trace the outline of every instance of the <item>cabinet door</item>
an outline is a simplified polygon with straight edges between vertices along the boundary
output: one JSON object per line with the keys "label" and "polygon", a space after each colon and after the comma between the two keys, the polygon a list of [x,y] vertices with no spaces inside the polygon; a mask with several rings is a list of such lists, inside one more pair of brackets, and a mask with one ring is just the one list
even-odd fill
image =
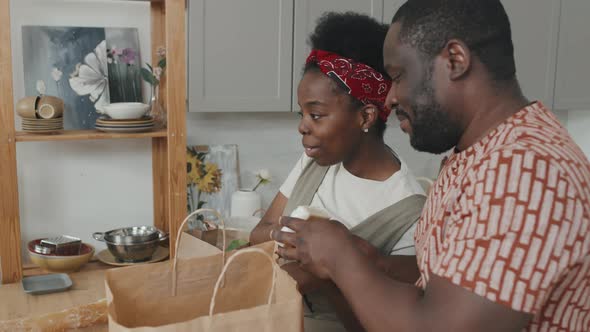
{"label": "cabinet door", "polygon": [[189,47],[189,71],[188,86],[190,111],[203,112],[290,111],[291,106],[293,11],[293,0],[190,0],[188,13],[189,27],[188,43]]}
{"label": "cabinet door", "polygon": [[572,109],[583,110],[590,110],[590,24],[589,20],[590,12],[590,1],[586,0],[567,0],[561,2],[561,12],[557,70],[555,98],[555,109],[562,110],[568,110]]}
{"label": "cabinet door", "polygon": [[325,12],[330,11],[341,12],[352,11],[369,15],[380,21],[382,20],[383,4],[383,0],[295,0],[295,18],[293,71],[293,110],[298,111],[299,107],[297,101],[297,87],[301,78],[304,65],[306,58],[310,51],[307,41],[310,34],[315,28],[317,19]]}
{"label": "cabinet door", "polygon": [[383,24],[384,23],[389,25],[392,21],[393,17],[401,5],[407,1],[403,0],[384,0],[383,20]]}
{"label": "cabinet door", "polygon": [[555,77],[556,53],[559,24],[559,1],[551,0],[502,0],[510,20],[515,54],[517,77],[521,85],[524,95],[531,100],[538,100],[543,102],[546,106],[551,108],[553,104]]}

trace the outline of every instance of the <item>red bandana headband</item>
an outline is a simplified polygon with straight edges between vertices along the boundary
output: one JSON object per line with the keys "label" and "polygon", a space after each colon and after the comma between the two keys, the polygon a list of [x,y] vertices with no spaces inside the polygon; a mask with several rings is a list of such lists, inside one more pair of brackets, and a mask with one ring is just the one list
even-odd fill
{"label": "red bandana headband", "polygon": [[385,123],[392,109],[385,107],[385,100],[392,83],[388,78],[374,69],[367,65],[331,52],[320,50],[312,50],[307,59],[306,64],[313,63],[317,64],[320,70],[325,74],[333,79],[348,93],[364,104],[373,104],[379,108],[379,116]]}

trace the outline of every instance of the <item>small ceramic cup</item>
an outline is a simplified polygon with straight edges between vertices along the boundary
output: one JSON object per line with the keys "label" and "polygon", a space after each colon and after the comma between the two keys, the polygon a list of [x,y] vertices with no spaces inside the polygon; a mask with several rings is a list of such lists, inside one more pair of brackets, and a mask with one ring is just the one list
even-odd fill
{"label": "small ceramic cup", "polygon": [[50,119],[62,117],[64,108],[64,101],[57,97],[44,95],[40,97],[37,108],[37,113],[40,118],[46,119]]}
{"label": "small ceramic cup", "polygon": [[36,119],[38,114],[36,113],[37,107],[40,97],[38,96],[29,96],[21,99],[17,102],[16,106],[16,110],[17,114],[23,118],[27,118]]}

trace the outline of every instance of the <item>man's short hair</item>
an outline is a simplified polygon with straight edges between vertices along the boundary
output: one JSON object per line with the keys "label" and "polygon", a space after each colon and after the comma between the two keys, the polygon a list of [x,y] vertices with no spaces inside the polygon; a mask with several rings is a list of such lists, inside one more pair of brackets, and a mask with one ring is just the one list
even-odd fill
{"label": "man's short hair", "polygon": [[397,11],[391,23],[401,22],[400,41],[408,44],[417,49],[427,60],[431,60],[439,53],[449,40],[458,39],[465,43],[473,54],[478,57],[488,70],[493,80],[498,82],[514,80],[516,73],[510,23],[506,12],[500,0],[409,0]]}

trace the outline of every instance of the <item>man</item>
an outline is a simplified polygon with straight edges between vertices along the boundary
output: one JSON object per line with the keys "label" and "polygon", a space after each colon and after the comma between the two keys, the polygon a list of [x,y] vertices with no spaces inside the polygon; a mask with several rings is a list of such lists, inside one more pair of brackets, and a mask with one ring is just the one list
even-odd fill
{"label": "man", "polygon": [[[280,222],[297,233],[273,232],[273,239],[295,246],[278,249],[281,257],[299,261],[302,267],[322,278],[331,279],[342,292],[365,329],[377,331],[590,331],[590,166],[587,159],[552,113],[539,102],[529,102],[522,94],[516,77],[510,26],[505,10],[499,0],[410,0],[396,13],[384,44],[384,66],[394,81],[387,102],[395,111],[414,149],[438,154],[453,148],[429,196],[416,231],[415,240],[420,278],[415,285],[400,282],[388,277],[383,271],[383,257],[378,257],[370,246],[353,236],[337,221],[316,219],[305,221],[283,217]],[[374,257],[375,264],[365,258]]]}

